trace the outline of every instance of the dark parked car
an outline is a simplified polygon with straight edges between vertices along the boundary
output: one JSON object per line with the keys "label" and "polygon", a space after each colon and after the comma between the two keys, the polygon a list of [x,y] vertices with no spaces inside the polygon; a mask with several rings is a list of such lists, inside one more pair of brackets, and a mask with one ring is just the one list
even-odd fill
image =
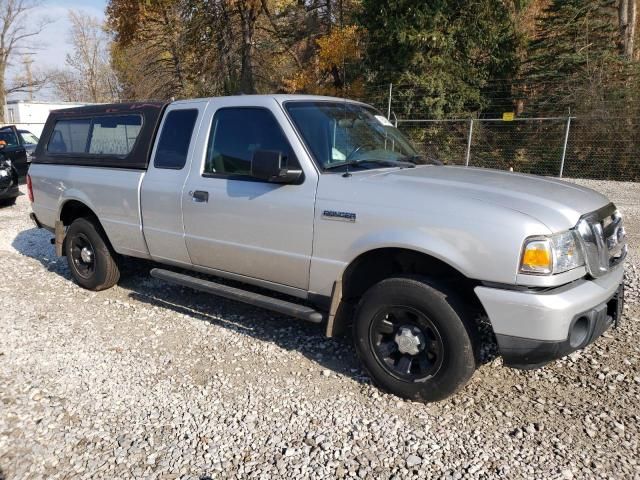
{"label": "dark parked car", "polygon": [[0,141],[4,141],[6,145],[2,149],[2,153],[6,159],[11,160],[14,167],[20,177],[24,177],[27,172],[33,152],[34,152],[38,142],[38,138],[32,133],[26,130],[18,129],[15,125],[5,126],[0,128]]}
{"label": "dark parked car", "polygon": [[[18,187],[18,174],[11,161],[4,158],[0,151],[0,206],[13,205],[20,193]],[[0,145],[3,143],[0,140]]]}

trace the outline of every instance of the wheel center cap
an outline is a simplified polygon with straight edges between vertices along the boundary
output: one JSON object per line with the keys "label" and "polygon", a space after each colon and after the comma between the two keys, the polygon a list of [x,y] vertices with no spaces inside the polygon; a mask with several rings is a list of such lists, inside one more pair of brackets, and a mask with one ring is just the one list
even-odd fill
{"label": "wheel center cap", "polygon": [[81,258],[84,263],[91,263],[92,259],[92,252],[89,248],[85,247],[83,247],[80,253]]}
{"label": "wheel center cap", "polygon": [[424,347],[425,341],[424,337],[418,328],[414,327],[401,327],[395,337],[395,341],[398,347],[398,349],[402,354],[417,355]]}

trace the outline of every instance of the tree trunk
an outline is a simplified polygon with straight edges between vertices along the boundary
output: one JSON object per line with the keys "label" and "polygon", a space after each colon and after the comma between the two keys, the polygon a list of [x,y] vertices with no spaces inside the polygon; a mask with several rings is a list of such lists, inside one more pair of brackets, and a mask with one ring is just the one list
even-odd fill
{"label": "tree trunk", "polygon": [[238,2],[238,13],[240,17],[240,21],[242,34],[241,57],[240,88],[241,93],[250,94],[256,93],[253,72],[253,37],[258,8],[253,5],[251,0]]}
{"label": "tree trunk", "polygon": [[0,123],[4,123],[7,121],[4,117],[5,113],[4,108],[7,102],[7,94],[4,88],[4,72],[5,68],[0,66],[0,119]]}
{"label": "tree trunk", "polygon": [[240,85],[241,93],[250,94],[255,93],[255,88],[253,75],[252,60],[253,49],[252,42],[252,34],[250,33],[250,29],[243,18],[242,32],[243,40],[241,51],[241,62]]}
{"label": "tree trunk", "polygon": [[6,64],[2,63],[4,64],[0,64],[0,123],[3,124],[6,122],[5,114],[6,114],[5,110],[6,100],[5,80],[6,68]]}
{"label": "tree trunk", "polygon": [[628,29],[628,37],[627,49],[626,53],[629,59],[633,60],[635,53],[635,39],[637,19],[637,0],[626,0],[629,2],[628,17],[629,26]]}
{"label": "tree trunk", "polygon": [[621,53],[628,59],[633,60],[634,58],[635,37],[637,18],[637,0],[619,0],[618,13],[620,36]]}

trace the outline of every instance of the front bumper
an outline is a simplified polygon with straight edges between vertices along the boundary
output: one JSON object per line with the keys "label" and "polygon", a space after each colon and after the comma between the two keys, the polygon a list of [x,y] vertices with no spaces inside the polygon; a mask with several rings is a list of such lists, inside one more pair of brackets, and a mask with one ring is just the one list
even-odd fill
{"label": "front bumper", "polygon": [[606,275],[594,280],[583,279],[558,288],[538,292],[511,290],[478,286],[475,291],[486,311],[495,333],[501,355],[506,365],[518,368],[535,368],[586,346],[597,338],[613,324],[619,322],[622,312],[624,291],[622,286],[624,272],[622,263]]}

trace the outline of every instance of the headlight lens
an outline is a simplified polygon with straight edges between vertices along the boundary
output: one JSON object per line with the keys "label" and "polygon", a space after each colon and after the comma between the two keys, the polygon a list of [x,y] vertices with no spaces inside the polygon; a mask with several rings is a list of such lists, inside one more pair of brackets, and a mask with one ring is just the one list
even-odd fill
{"label": "headlight lens", "polygon": [[580,249],[575,232],[571,230],[569,231],[560,233],[544,237],[533,237],[526,240],[524,245],[519,273],[539,275],[546,275],[562,273],[584,265],[584,258]]}

